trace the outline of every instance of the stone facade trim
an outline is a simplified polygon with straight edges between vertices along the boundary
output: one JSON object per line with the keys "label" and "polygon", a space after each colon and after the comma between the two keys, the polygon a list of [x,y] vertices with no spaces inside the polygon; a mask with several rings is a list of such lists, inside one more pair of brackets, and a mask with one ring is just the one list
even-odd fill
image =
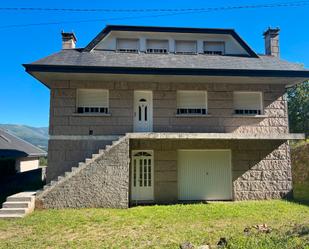
{"label": "stone facade trim", "polygon": [[122,136],[112,135],[103,135],[97,136],[91,135],[87,136],[89,135],[53,135],[49,136],[49,139],[54,140],[106,140],[108,141],[113,140],[113,141],[117,140]]}
{"label": "stone facade trim", "polygon": [[296,133],[282,134],[247,134],[225,133],[161,133],[153,132],[155,133],[149,132],[151,133],[127,133],[126,135],[131,139],[224,139],[247,140],[285,140],[298,139],[300,140],[305,139],[305,135]]}

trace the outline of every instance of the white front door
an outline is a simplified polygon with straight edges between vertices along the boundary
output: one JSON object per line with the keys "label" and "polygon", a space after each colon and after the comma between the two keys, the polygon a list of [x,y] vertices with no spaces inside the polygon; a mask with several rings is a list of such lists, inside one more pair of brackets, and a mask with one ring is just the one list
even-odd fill
{"label": "white front door", "polygon": [[154,199],[153,188],[154,183],[153,174],[154,176],[153,155],[153,151],[132,151],[132,159],[131,182],[131,201],[150,201]]}
{"label": "white front door", "polygon": [[178,178],[179,200],[232,200],[232,187],[231,164],[231,154],[230,150],[178,150]]}
{"label": "white front door", "polygon": [[152,126],[153,116],[152,118],[153,113],[152,106],[152,92],[150,91],[135,91],[134,94],[134,132],[151,132],[152,130]]}

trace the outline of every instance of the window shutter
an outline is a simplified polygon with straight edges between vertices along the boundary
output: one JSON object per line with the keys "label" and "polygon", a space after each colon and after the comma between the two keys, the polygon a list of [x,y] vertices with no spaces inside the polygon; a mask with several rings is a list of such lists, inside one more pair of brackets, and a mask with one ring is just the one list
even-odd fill
{"label": "window shutter", "polygon": [[234,92],[234,109],[245,110],[260,110],[262,109],[261,102],[261,93],[259,92]]}
{"label": "window shutter", "polygon": [[147,49],[164,49],[168,50],[168,41],[166,40],[147,40]]}
{"label": "window shutter", "polygon": [[176,41],[175,46],[176,44],[176,53],[196,53],[197,49],[197,45],[196,41]]}
{"label": "window shutter", "polygon": [[177,94],[177,108],[207,108],[207,92],[205,91],[178,91]]}
{"label": "window shutter", "polygon": [[96,89],[78,89],[78,107],[108,107],[108,90]]}
{"label": "window shutter", "polygon": [[136,39],[117,39],[117,50],[138,50],[138,40]]}

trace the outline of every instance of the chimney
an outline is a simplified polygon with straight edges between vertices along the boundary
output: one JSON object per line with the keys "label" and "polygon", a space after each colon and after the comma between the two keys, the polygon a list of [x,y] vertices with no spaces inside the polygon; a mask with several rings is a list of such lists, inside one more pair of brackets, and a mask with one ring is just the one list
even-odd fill
{"label": "chimney", "polygon": [[277,28],[273,28],[269,27],[263,34],[264,35],[265,43],[265,54],[277,57],[279,57],[280,53],[279,48],[279,34],[280,30],[277,26]]}
{"label": "chimney", "polygon": [[77,40],[75,34],[72,32],[66,32],[62,31],[61,33],[62,37],[62,49],[74,49],[76,46],[76,42]]}

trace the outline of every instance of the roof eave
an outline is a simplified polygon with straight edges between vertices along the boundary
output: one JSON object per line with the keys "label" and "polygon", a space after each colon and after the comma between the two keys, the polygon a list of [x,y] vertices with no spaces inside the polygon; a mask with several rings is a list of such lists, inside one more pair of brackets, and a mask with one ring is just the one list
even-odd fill
{"label": "roof eave", "polygon": [[309,79],[309,70],[270,70],[248,69],[217,69],[213,68],[209,69],[201,68],[161,68],[139,67],[112,67],[90,66],[62,65],[54,65],[32,64],[22,64],[25,68],[26,72],[32,75],[33,72],[47,72],[70,73],[91,73],[114,74],[131,74],[154,75],[178,75],[207,76],[233,76],[256,77],[296,77],[305,78]]}

